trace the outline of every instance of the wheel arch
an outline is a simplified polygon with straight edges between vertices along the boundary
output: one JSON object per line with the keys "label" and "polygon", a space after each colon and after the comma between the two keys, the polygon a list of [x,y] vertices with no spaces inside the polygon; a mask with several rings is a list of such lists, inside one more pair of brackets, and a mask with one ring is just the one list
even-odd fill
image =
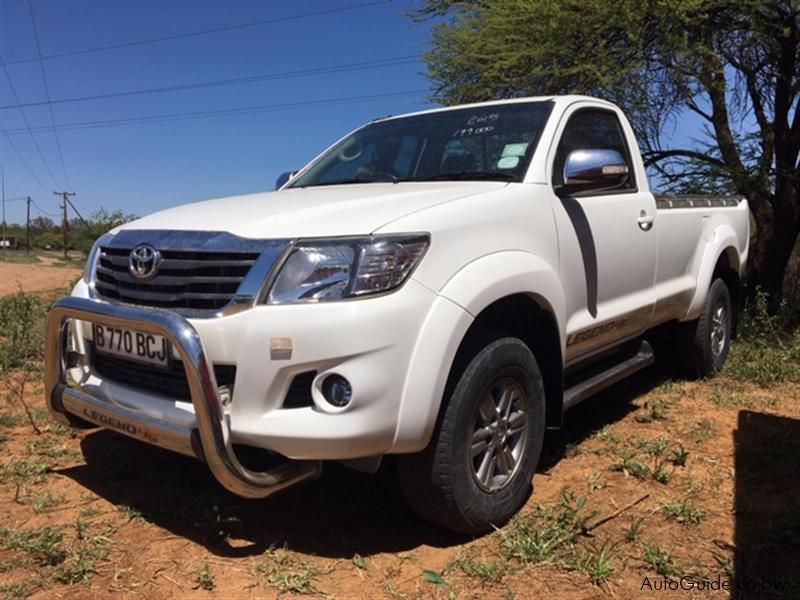
{"label": "wheel arch", "polygon": [[742,265],[742,261],[737,245],[737,236],[734,230],[729,226],[724,225],[715,229],[714,234],[710,242],[705,246],[697,275],[695,292],[686,315],[680,320],[687,321],[696,319],[702,312],[711,283],[718,277],[722,278],[728,286],[732,300],[739,307]]}
{"label": "wheel arch", "polygon": [[559,428],[563,412],[563,356],[558,324],[552,308],[546,299],[535,293],[520,292],[497,299],[477,315],[461,342],[449,374],[446,390],[450,388],[476,352],[482,348],[486,341],[499,334],[520,338],[530,350],[536,359],[543,379],[546,405],[546,426]]}
{"label": "wheel arch", "polygon": [[523,340],[536,357],[545,382],[548,427],[556,427],[561,424],[563,392],[564,294],[555,271],[541,258],[523,251],[506,251],[487,256],[468,264],[443,285],[419,335],[407,374],[399,410],[397,425],[391,453],[408,453],[422,450],[429,443],[440,414],[446,392],[461,359],[481,333],[492,327]]}
{"label": "wheel arch", "polygon": [[738,251],[732,246],[727,246],[720,254],[716,262],[709,285],[716,279],[719,278],[723,280],[728,288],[730,294],[733,314],[733,326],[735,333],[737,326],[738,316],[742,306],[742,281],[739,269],[740,262]]}

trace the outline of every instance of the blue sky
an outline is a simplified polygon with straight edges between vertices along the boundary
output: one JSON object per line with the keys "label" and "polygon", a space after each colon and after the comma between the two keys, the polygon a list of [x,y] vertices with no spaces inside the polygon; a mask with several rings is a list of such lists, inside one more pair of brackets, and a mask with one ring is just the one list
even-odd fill
{"label": "blue sky", "polygon": [[[53,131],[35,131],[51,125],[48,106],[34,106],[24,109],[45,161],[40,158],[18,108],[0,110],[0,128],[24,131],[11,134],[14,144],[43,186],[30,175],[4,136],[0,133],[0,163],[5,171],[6,197],[31,196],[44,211],[56,213],[58,199],[51,193],[55,188],[76,191],[75,204],[87,216],[101,206],[143,215],[162,208],[194,200],[270,189],[279,172],[301,166],[336,138],[373,117],[426,108],[429,85],[420,61],[379,68],[174,92],[65,103],[58,100],[132,90],[261,75],[419,55],[428,44],[428,24],[414,23],[407,15],[412,0],[399,0],[328,14],[145,45],[43,60],[54,116],[59,125],[168,114],[284,104],[400,92],[408,94],[363,101],[188,120],[58,131],[67,173],[63,172]],[[125,42],[365,4],[371,0],[179,1],[33,1],[33,7],[43,56]],[[0,0],[0,59],[7,64],[38,57],[28,1]],[[40,102],[46,98],[39,60],[6,66],[21,103]],[[5,75],[0,68],[0,106],[16,104]],[[7,221],[24,222],[24,201],[7,203]]]}

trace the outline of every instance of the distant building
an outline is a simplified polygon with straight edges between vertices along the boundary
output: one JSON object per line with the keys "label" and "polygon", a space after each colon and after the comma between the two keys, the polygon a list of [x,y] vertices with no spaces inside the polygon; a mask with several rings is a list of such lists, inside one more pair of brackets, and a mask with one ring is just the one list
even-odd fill
{"label": "distant building", "polygon": [[6,237],[0,237],[0,248],[17,249],[18,247],[18,239],[14,236],[8,236]]}

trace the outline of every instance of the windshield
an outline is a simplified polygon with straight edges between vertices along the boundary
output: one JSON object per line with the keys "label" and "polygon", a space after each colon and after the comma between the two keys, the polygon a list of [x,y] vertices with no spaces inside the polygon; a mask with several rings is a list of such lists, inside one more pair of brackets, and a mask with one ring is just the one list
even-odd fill
{"label": "windshield", "polygon": [[526,102],[459,109],[373,122],[351,134],[317,160],[306,173],[296,179],[289,187],[305,187],[327,185],[385,182],[457,180],[477,180],[522,181],[552,106],[552,102]]}

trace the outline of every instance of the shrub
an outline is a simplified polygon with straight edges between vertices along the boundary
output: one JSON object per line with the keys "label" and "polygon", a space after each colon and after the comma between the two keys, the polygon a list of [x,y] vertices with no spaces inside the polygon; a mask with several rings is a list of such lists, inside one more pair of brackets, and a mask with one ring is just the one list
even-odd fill
{"label": "shrub", "polygon": [[785,303],[775,312],[769,311],[769,301],[765,294],[758,291],[740,320],[740,340],[732,346],[727,370],[734,378],[744,381],[752,381],[763,386],[781,382],[800,382],[800,328],[797,327],[798,317],[796,310]]}
{"label": "shrub", "polygon": [[23,366],[25,361],[40,358],[44,340],[44,328],[46,309],[39,297],[28,295],[21,292],[11,296],[0,298],[0,371]]}

